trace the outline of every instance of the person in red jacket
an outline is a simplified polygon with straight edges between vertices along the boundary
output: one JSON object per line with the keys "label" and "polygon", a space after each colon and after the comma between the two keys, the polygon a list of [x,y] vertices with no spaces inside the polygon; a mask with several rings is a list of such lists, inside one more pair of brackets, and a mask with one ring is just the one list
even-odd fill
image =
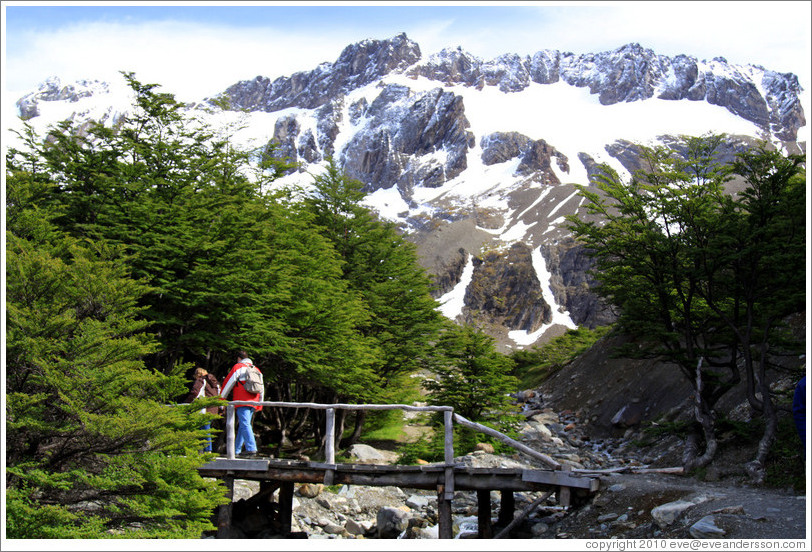
{"label": "person in red jacket", "polygon": [[[237,361],[223,382],[221,394],[224,399],[233,391],[232,401],[247,401],[262,402],[264,398],[264,391],[259,393],[250,393],[244,387],[244,382],[247,376],[247,370],[254,365],[245,351],[240,351],[237,357]],[[254,406],[236,406],[236,413],[238,425],[235,443],[235,454],[244,457],[252,457],[257,455],[257,447],[252,427],[252,419],[254,412],[262,409],[262,405]],[[246,451],[242,451],[244,445]]]}

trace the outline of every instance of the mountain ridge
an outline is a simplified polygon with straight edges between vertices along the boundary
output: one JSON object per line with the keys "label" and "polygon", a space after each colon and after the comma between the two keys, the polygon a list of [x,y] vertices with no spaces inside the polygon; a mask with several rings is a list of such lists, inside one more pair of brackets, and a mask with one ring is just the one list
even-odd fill
{"label": "mountain ridge", "polygon": [[[611,51],[577,55],[556,50],[541,50],[531,56],[504,54],[486,62],[458,48],[444,50],[430,56],[422,66],[420,48],[403,33],[389,40],[368,40],[346,47],[334,64],[324,63],[309,72],[300,72],[271,81],[265,77],[235,83],[224,92],[238,109],[275,111],[289,107],[314,108],[322,106],[338,92],[345,93],[392,72],[401,72],[411,77],[422,76],[448,85],[463,84],[476,87],[495,86],[504,92],[517,92],[525,89],[531,83],[552,84],[561,80],[575,87],[588,87],[603,105],[654,98],[672,100],[706,101],[714,105],[722,105],[735,114],[775,133],[780,139],[791,141],[797,139],[797,130],[806,123],[799,97],[801,87],[795,74],[770,71],[759,65],[730,65],[724,57],[716,57],[710,62],[685,55],[671,57],[659,55],[637,43],[629,43]],[[372,64],[360,72],[358,60],[372,56]],[[264,85],[259,97],[255,82]],[[243,88],[252,91],[248,96],[242,95]],[[761,83],[754,82],[761,75]]]}
{"label": "mountain ridge", "polygon": [[[403,34],[385,40],[367,40],[345,47],[335,62],[273,80],[266,77],[235,83],[223,92],[231,107],[224,111],[212,97],[188,106],[191,112],[217,126],[245,147],[262,150],[274,142],[277,153],[299,163],[299,168],[279,179],[279,185],[306,184],[332,156],[349,176],[364,183],[367,205],[398,226],[417,246],[423,265],[436,281],[436,297],[444,299],[443,313],[450,318],[483,326],[505,350],[539,343],[571,326],[607,324],[613,317],[590,291],[589,262],[564,225],[564,215],[582,213],[575,184],[587,185],[598,164],[607,163],[627,178],[638,166],[637,142],[669,143],[681,134],[726,133],[728,156],[763,138],[792,152],[805,150],[805,141],[798,143],[799,131],[806,126],[801,89],[795,74],[772,72],[760,66],[729,65],[722,57],[702,62],[688,56],[662,57],[634,42],[608,52],[581,55],[544,49],[528,57],[508,53],[486,62],[460,49],[447,48],[424,59],[417,44]],[[18,101],[19,114],[37,127],[64,118],[100,120],[112,125],[125,111],[123,96],[112,84],[89,81],[64,85],[56,78]]]}

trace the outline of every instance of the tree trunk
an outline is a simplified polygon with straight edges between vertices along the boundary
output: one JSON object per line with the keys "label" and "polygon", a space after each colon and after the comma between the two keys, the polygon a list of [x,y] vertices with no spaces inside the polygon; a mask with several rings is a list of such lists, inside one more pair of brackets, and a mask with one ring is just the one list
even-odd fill
{"label": "tree trunk", "polygon": [[703,392],[703,382],[701,369],[703,358],[700,358],[697,364],[696,373],[694,415],[696,420],[700,426],[705,442],[705,449],[702,455],[698,457],[695,453],[691,457],[687,457],[688,447],[692,447],[696,452],[698,449],[696,442],[690,443],[686,443],[686,453],[683,457],[685,461],[685,470],[688,471],[692,469],[707,466],[714,458],[718,445],[714,429],[714,422],[711,405],[705,400]]}
{"label": "tree trunk", "polygon": [[346,446],[350,446],[356,443],[360,438],[365,420],[367,411],[356,411],[355,425],[353,432],[349,438],[349,440]]}
{"label": "tree trunk", "polygon": [[690,434],[687,437],[683,448],[682,463],[686,471],[691,467],[694,466],[699,453],[698,451],[699,445],[699,433],[692,430]]}
{"label": "tree trunk", "polygon": [[334,441],[338,446],[341,442],[341,439],[345,430],[345,424],[347,412],[345,409],[338,409],[336,412],[336,419],[334,435]]}
{"label": "tree trunk", "polygon": [[760,348],[761,352],[758,378],[761,397],[760,403],[765,422],[765,428],[757,450],[755,459],[746,465],[746,469],[753,483],[762,484],[765,476],[765,463],[777,430],[777,413],[770,394],[770,388],[766,372],[766,357],[767,343],[763,341]]}

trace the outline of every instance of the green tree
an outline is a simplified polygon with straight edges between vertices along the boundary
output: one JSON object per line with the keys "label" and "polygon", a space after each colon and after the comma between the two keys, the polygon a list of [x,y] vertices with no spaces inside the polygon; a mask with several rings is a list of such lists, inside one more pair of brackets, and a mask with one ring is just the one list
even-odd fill
{"label": "green tree", "polygon": [[225,501],[223,491],[215,482],[201,478],[196,470],[207,458],[199,453],[203,417],[192,408],[167,406],[171,396],[183,389],[184,381],[176,375],[166,376],[146,368],[140,359],[154,350],[155,340],[143,331],[146,325],[137,302],[148,288],[130,276],[117,248],[100,242],[82,241],[63,236],[48,220],[57,212],[36,203],[44,184],[38,173],[14,169],[8,172],[6,296],[7,316],[6,349],[6,521],[8,538],[198,538],[203,530],[213,529],[210,519],[213,508]]}
{"label": "green tree", "polygon": [[[724,136],[684,137],[678,148],[640,148],[646,169],[637,172],[628,184],[606,165],[594,182],[598,192],[581,187],[581,194],[589,201],[588,210],[599,220],[584,220],[570,216],[571,229],[593,253],[596,263],[597,291],[620,309],[618,328],[638,337],[637,350],[626,349],[625,353],[662,359],[676,364],[694,387],[696,399],[695,412],[705,450],[699,453],[700,437],[696,432],[687,440],[684,461],[688,468],[705,465],[713,458],[718,443],[714,433],[714,408],[720,398],[741,381],[740,360],[750,355],[754,335],[764,336],[765,343],[778,344],[777,322],[799,306],[797,280],[794,276],[784,282],[768,274],[771,267],[765,261],[779,250],[787,253],[783,260],[797,266],[803,244],[797,233],[788,234],[793,243],[784,250],[775,231],[763,232],[748,214],[751,194],[760,197],[758,178],[747,178],[748,188],[739,198],[726,193],[725,186],[735,171],[746,172],[742,162],[764,177],[773,170],[755,159],[764,160],[765,151],[740,156],[737,165],[721,163],[719,149]],[[799,199],[797,186],[778,185],[776,189],[778,210],[783,213],[774,228],[798,220],[797,210],[788,203]],[[790,161],[780,173],[786,184],[797,171],[797,161]],[[770,310],[772,327],[762,318],[753,326],[755,312]],[[748,244],[756,245],[771,253],[747,255]],[[746,300],[742,292],[748,286],[762,291]],[[754,377],[753,366],[745,364],[747,378]],[[788,293],[791,301],[778,300],[779,295]],[[743,285],[742,278],[756,279]]]}
{"label": "green tree", "polygon": [[756,456],[747,466],[753,480],[762,481],[765,475],[765,463],[778,428],[778,411],[768,369],[778,369],[772,358],[788,352],[797,355],[803,348],[787,335],[784,322],[787,315],[804,311],[806,298],[807,248],[805,237],[806,205],[806,186],[803,157],[795,155],[786,156],[763,145],[738,155],[732,166],[733,173],[744,180],[746,186],[738,198],[724,196],[719,216],[724,220],[723,231],[711,236],[707,253],[702,256],[703,265],[710,276],[699,291],[710,307],[724,322],[740,345],[740,354],[745,373],[747,397],[752,408],[765,419],[765,427]]}
{"label": "green tree", "polygon": [[[518,380],[510,374],[514,366],[514,361],[496,350],[493,338],[476,328],[467,325],[461,326],[449,324],[436,343],[432,370],[437,376],[424,382],[430,404],[452,406],[456,413],[472,421],[486,425],[510,435],[515,433],[517,418],[516,408],[509,394],[517,390]],[[466,430],[459,435],[469,445],[475,444],[470,440],[473,432]]]}
{"label": "green tree", "polygon": [[[315,230],[285,190],[273,191],[270,185],[284,164],[259,160],[255,152],[239,150],[226,135],[190,118],[170,94],[157,93],[157,85],[144,85],[128,74],[124,75],[135,95],[135,109],[113,128],[98,124],[61,123],[43,140],[28,132],[23,151],[13,151],[9,161],[14,171],[26,169],[38,179],[37,205],[53,209],[55,226],[76,239],[90,239],[119,247],[133,276],[150,285],[138,302],[159,345],[145,359],[146,365],[169,375],[181,364],[194,362],[223,377],[233,363],[234,350],[247,349],[265,373],[266,383],[292,382],[297,391],[312,391],[323,397],[362,398],[374,393],[379,379],[372,369],[368,341],[357,326],[368,317],[357,295],[349,290],[332,243]],[[260,432],[265,431],[264,414],[256,422]]]}
{"label": "green tree", "polygon": [[[251,345],[234,342],[243,337],[237,310],[255,290],[253,269],[273,253],[261,239],[273,230],[264,222],[284,215],[271,198],[258,193],[258,183],[250,178],[251,154],[234,148],[227,138],[185,115],[182,105],[170,94],[156,92],[157,85],[139,83],[131,73],[124,75],[135,96],[132,112],[122,117],[113,129],[97,122],[80,127],[74,122],[60,123],[43,141],[29,135],[27,142],[29,153],[43,159],[55,184],[49,201],[62,207],[55,222],[72,236],[102,239],[123,246],[135,276],[150,282],[152,288],[144,298],[145,314],[162,346],[149,363],[165,372],[179,362],[193,360],[213,366],[218,352]],[[260,181],[273,179],[274,173],[257,176]],[[217,288],[214,295],[200,288]]]}
{"label": "green tree", "polygon": [[[367,314],[358,329],[374,349],[374,363],[372,367],[381,380],[381,387],[376,399],[386,401],[399,387],[400,378],[413,373],[424,365],[432,342],[440,327],[441,319],[431,294],[431,281],[419,262],[415,247],[396,231],[394,224],[381,221],[361,203],[365,195],[361,183],[346,176],[333,159],[329,159],[326,170],[314,178],[312,189],[305,198],[304,207],[321,233],[333,244],[343,262],[343,277],[350,291],[361,300]],[[357,417],[351,442],[359,437],[364,418],[363,413]]]}

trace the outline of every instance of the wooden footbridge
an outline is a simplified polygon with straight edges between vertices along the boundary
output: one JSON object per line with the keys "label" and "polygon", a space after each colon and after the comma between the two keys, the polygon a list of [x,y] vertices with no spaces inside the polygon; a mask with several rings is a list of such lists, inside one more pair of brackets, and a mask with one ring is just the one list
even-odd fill
{"label": "wooden footbridge", "polygon": [[[456,490],[476,491],[478,506],[479,538],[500,538],[508,535],[510,530],[534,508],[554,493],[562,506],[569,506],[573,495],[585,496],[598,490],[599,482],[597,478],[569,471],[551,457],[534,450],[492,429],[470,421],[454,413],[451,407],[437,406],[329,404],[278,402],[261,402],[263,406],[319,409],[326,411],[325,462],[315,462],[265,458],[242,459],[235,456],[235,406],[258,404],[231,400],[226,408],[226,439],[227,457],[215,459],[199,468],[200,475],[222,479],[226,485],[228,497],[233,500],[234,479],[260,481],[260,494],[269,495],[279,488],[276,524],[283,535],[291,533],[294,483],[315,483],[372,486],[393,486],[436,491],[438,500],[438,538],[452,538],[452,501]],[[357,410],[387,410],[398,409],[406,411],[442,412],[444,417],[444,462],[420,466],[335,463],[334,423],[336,409]],[[544,469],[496,468],[474,468],[454,463],[453,442],[453,422],[493,436],[549,467]],[[228,538],[231,529],[232,501],[219,508],[217,538]],[[513,492],[535,492],[545,493],[516,518]],[[501,500],[497,525],[503,528],[495,534],[492,526],[490,493],[493,489],[500,492]]]}

